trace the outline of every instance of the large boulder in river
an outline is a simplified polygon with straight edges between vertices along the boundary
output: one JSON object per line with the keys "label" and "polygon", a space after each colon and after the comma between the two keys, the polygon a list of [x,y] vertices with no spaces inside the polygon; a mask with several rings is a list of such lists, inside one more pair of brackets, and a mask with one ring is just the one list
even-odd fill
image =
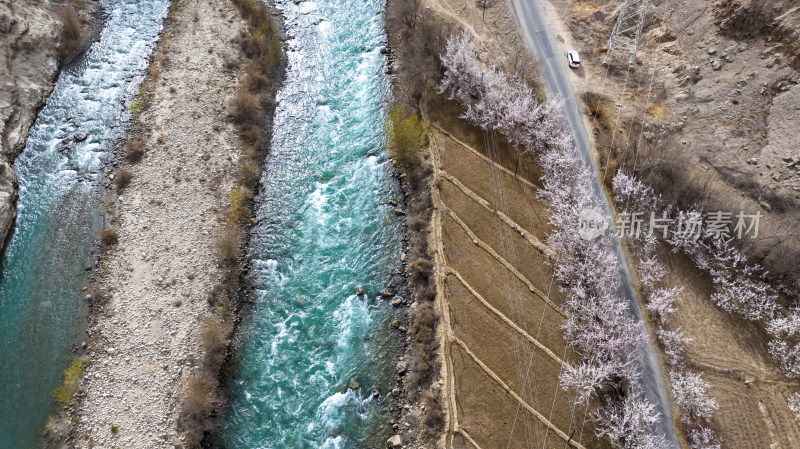
{"label": "large boulder in river", "polygon": [[18,184],[16,175],[10,166],[5,162],[0,162],[0,249],[4,248],[3,247],[9,231],[16,220],[17,213],[15,203],[17,198]]}

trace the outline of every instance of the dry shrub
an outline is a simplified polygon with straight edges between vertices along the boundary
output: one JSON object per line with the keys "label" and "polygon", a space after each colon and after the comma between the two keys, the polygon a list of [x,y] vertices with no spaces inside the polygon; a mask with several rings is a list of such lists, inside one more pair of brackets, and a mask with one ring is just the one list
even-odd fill
{"label": "dry shrub", "polygon": [[179,429],[185,434],[187,447],[199,447],[206,434],[214,430],[218,424],[219,417],[216,412],[223,404],[220,394],[219,383],[215,375],[203,369],[189,379],[183,398],[180,423]]}
{"label": "dry shrub", "polygon": [[248,68],[242,81],[244,88],[251,92],[256,93],[267,91],[273,88],[273,82],[263,73],[259,71],[257,67],[253,65]]}
{"label": "dry shrub", "polygon": [[208,319],[204,324],[201,331],[201,340],[205,349],[206,359],[205,364],[212,370],[218,370],[222,365],[227,354],[227,349],[229,345],[229,341],[230,329],[221,318],[215,317]]}
{"label": "dry shrub", "polygon": [[119,169],[115,175],[113,182],[118,192],[122,192],[130,183],[134,174],[128,169],[123,168]]}
{"label": "dry shrub", "polygon": [[245,186],[252,191],[257,187],[260,179],[260,170],[258,164],[250,158],[243,158],[240,164],[239,174],[241,184]]}
{"label": "dry shrub", "polygon": [[217,238],[215,242],[215,247],[218,259],[223,264],[231,264],[237,262],[242,242],[242,233],[238,226],[234,225],[228,225]]}
{"label": "dry shrub", "polygon": [[236,124],[240,126],[255,126],[260,122],[262,113],[261,100],[260,95],[244,90],[239,90],[236,95],[231,101],[230,108],[230,114]]}
{"label": "dry shrub", "polygon": [[436,394],[429,390],[424,390],[420,396],[420,402],[424,407],[426,411],[424,418],[425,427],[422,431],[426,433],[427,437],[433,437],[439,434],[444,429],[445,419],[439,398]]}
{"label": "dry shrub", "polygon": [[436,348],[437,342],[435,336],[436,327],[438,323],[438,317],[431,302],[427,302],[420,305],[415,315],[412,327],[414,332],[414,339],[416,344],[425,352],[434,352]]}
{"label": "dry shrub", "polygon": [[414,315],[412,324],[413,340],[409,373],[407,377],[409,385],[416,387],[408,389],[412,400],[422,391],[430,386],[438,367],[435,357],[438,343],[436,339],[436,327],[438,323],[438,317],[431,302],[426,302],[421,304]]}
{"label": "dry shrub", "polygon": [[407,270],[410,276],[410,280],[414,283],[423,286],[427,286],[428,281],[432,273],[433,263],[426,258],[420,257],[412,263],[408,265]]}
{"label": "dry shrub", "polygon": [[258,35],[249,33],[246,31],[242,31],[238,37],[238,42],[243,53],[249,58],[254,58],[262,53],[267,51],[267,44],[264,40],[260,39]]}
{"label": "dry shrub", "polygon": [[135,139],[127,142],[125,146],[125,156],[128,161],[133,163],[138,162],[144,157],[145,153],[144,142],[140,139]]}
{"label": "dry shrub", "polygon": [[261,133],[257,128],[249,126],[240,128],[239,136],[244,148],[251,147],[259,147],[261,140]]}
{"label": "dry shrub", "polygon": [[104,249],[117,244],[119,240],[118,234],[116,230],[112,228],[104,228],[99,230],[99,236],[101,245]]}
{"label": "dry shrub", "polygon": [[74,56],[79,47],[83,37],[85,29],[80,23],[72,6],[65,6],[57,9],[56,12],[58,18],[62,25],[60,54],[63,63],[67,61]]}

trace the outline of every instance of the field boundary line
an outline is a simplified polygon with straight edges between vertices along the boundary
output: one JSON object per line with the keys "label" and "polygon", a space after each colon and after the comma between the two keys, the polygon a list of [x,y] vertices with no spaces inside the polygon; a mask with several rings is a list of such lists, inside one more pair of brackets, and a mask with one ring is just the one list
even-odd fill
{"label": "field boundary line", "polygon": [[443,134],[448,138],[478,157],[488,164],[493,166],[515,179],[517,181],[523,183],[536,190],[541,190],[541,187],[537,186],[527,179],[521,177],[515,176],[513,172],[503,166],[496,163],[486,156],[473,148],[450,133],[442,128],[437,123],[432,123],[429,125]]}
{"label": "field boundary line", "polygon": [[566,442],[578,449],[586,449],[584,446],[574,441],[565,433],[552,423],[545,417],[526,402],[495,373],[479,359],[475,355],[464,342],[456,337],[451,337],[453,342],[457,345],[490,377],[499,385],[520,404],[524,407],[539,420]]}
{"label": "field boundary line", "polygon": [[572,368],[569,364],[565,362],[556,354],[547,347],[525,331],[491,304],[469,285],[458,272],[451,268],[447,268],[447,274],[450,275],[455,276],[464,287],[487,308],[513,329],[528,340],[530,342],[542,350],[551,358],[559,364],[564,363],[567,367]]}
{"label": "field boundary line", "polygon": [[512,219],[502,212],[492,208],[488,201],[473,191],[454,176],[446,171],[442,171],[442,177],[450,182],[471,199],[479,204],[492,213],[496,215],[516,232],[520,233],[522,237],[530,243],[537,251],[551,259],[556,259],[556,253],[551,249],[537,237],[518,224]]}
{"label": "field boundary line", "polygon": [[501,256],[490,246],[477,237],[469,228],[458,216],[455,212],[448,208],[448,214],[459,226],[463,228],[473,242],[478,246],[487,252],[513,274],[528,287],[529,291],[540,297],[545,303],[562,316],[566,318],[566,314],[529,280],[512,265]]}

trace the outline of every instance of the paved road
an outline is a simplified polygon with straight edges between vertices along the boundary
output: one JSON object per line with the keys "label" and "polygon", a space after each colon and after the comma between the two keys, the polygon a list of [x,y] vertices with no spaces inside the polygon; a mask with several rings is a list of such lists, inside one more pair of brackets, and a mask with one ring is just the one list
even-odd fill
{"label": "paved road", "polygon": [[[545,13],[539,0],[511,0],[522,31],[538,58],[551,95],[558,95],[564,99],[565,118],[579,153],[596,175],[592,181],[593,189],[600,198],[608,216],[612,216],[610,204],[601,183],[601,176],[591,149],[589,137],[575,96],[569,81],[566,55],[561,53],[548,31]],[[644,371],[643,386],[650,401],[656,405],[661,415],[657,430],[664,434],[670,447],[680,448],[680,445],[664,383],[663,375],[654,350],[648,341],[643,358]],[[629,301],[631,312],[639,321],[643,321],[643,314],[633,284],[626,257],[617,239],[615,243],[617,255],[621,263],[622,292]]]}

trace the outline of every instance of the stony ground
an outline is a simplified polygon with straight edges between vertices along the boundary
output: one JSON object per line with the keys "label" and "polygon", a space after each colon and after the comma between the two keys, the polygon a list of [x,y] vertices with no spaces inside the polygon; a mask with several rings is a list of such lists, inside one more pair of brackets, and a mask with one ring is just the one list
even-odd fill
{"label": "stony ground", "polygon": [[246,24],[230,1],[188,0],[175,4],[154,60],[159,61],[150,104],[141,116],[141,133],[147,152],[143,160],[132,167],[133,179],[120,196],[110,226],[118,230],[119,242],[101,260],[99,283],[111,298],[89,329],[88,355],[89,363],[83,382],[81,400],[77,408],[76,447],[147,448],[183,447],[176,427],[183,387],[201,355],[198,331],[211,309],[206,298],[221,276],[214,253],[214,240],[223,228],[228,196],[239,168],[236,131],[227,118],[227,105],[234,93],[240,74],[237,69],[225,69],[224,61],[240,57],[229,43]]}

